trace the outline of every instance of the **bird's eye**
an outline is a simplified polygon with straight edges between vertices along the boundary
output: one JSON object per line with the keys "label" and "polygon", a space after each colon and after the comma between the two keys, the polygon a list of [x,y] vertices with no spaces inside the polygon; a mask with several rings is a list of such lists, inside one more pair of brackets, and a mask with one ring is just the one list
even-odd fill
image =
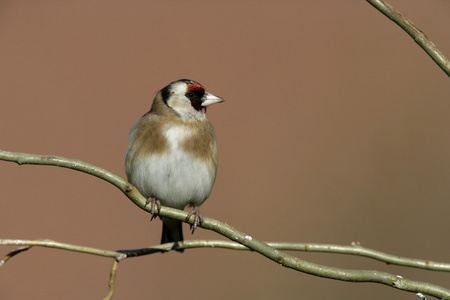
{"label": "bird's eye", "polygon": [[187,94],[186,92],[186,97],[189,98],[193,98],[194,97],[194,93],[192,92],[188,92]]}

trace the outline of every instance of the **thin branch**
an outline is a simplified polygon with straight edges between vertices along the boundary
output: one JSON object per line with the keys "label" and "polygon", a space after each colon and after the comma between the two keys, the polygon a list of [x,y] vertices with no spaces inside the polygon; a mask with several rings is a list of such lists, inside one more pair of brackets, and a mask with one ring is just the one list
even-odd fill
{"label": "thin branch", "polygon": [[[265,242],[270,246],[278,250],[304,251],[309,252],[318,252],[325,253],[346,254],[360,256],[370,258],[389,264],[397,265],[406,267],[410,267],[435,271],[439,271],[450,272],[450,263],[436,262],[428,260],[423,260],[403,257],[394,255],[371,249],[366,248],[354,243],[350,246],[346,246],[330,244],[298,243],[274,242]],[[202,247],[221,248],[225,248],[237,250],[249,250],[249,249],[239,244],[227,241],[197,240],[187,240],[179,244],[179,249],[185,249]]]}
{"label": "thin branch", "polygon": [[17,248],[13,250],[6,255],[4,256],[2,260],[0,260],[0,267],[2,266],[10,259],[14,256],[25,251],[29,250],[32,246],[24,246]]}
{"label": "thin branch", "polygon": [[[407,267],[411,267],[428,270],[450,272],[450,264],[446,263],[402,257],[363,247],[354,243],[350,246],[330,244],[300,243],[274,242],[266,242],[266,244],[278,250],[313,252],[341,254],[345,254],[371,258],[385,263]],[[4,257],[11,257],[34,246],[39,246],[86,253],[106,257],[111,257],[118,261],[122,261],[126,258],[137,257],[157,253],[166,252],[173,249],[173,243],[161,244],[139,249],[119,250],[113,251],[56,242],[52,240],[16,240],[0,239],[0,245],[22,245],[24,246],[14,250]],[[236,242],[221,240],[187,240],[178,243],[179,249],[210,248],[216,248],[248,251],[250,249]]]}
{"label": "thin branch", "polygon": [[21,165],[26,164],[55,166],[72,169],[92,175],[104,180],[112,184],[118,188],[131,200],[140,207],[144,209],[146,204],[144,198],[135,187],[119,176],[102,168],[86,162],[73,158],[73,159],[50,155],[40,155],[11,152],[0,150],[0,160],[15,162]]}
{"label": "thin branch", "polygon": [[115,281],[118,265],[119,262],[116,260],[114,260],[113,263],[110,274],[109,285],[109,290],[108,295],[102,300],[111,300],[114,294],[115,290]]}
{"label": "thin branch", "polygon": [[[33,246],[38,246],[42,247],[53,248],[71,251],[78,252],[100,256],[113,258],[118,261],[120,261],[126,258],[126,255],[122,253],[114,251],[111,251],[95,248],[64,243],[58,242],[51,240],[47,239],[35,240],[28,240],[6,239],[0,239],[0,245],[13,245],[24,246],[22,251],[27,250]],[[6,262],[5,257],[2,261]]]}
{"label": "thin branch", "polygon": [[450,63],[448,59],[444,56],[430,39],[410,20],[406,17],[400,12],[386,2],[382,0],[366,0],[374,7],[398,25],[411,36],[414,40],[435,62],[449,77],[450,75]]}
{"label": "thin branch", "polygon": [[[371,282],[384,284],[401,290],[433,296],[441,299],[446,297],[450,297],[450,290],[433,284],[409,280],[395,275],[383,272],[366,270],[352,270],[342,269],[324,266],[302,260],[282,252],[272,247],[267,244],[233,228],[227,224],[205,217],[200,227],[207,229],[212,230],[226,237],[231,240],[243,245],[256,252],[286,267],[305,273],[321,277],[345,281],[358,282]],[[51,165],[74,169],[96,176],[110,182],[123,191],[133,202],[144,210],[148,211],[149,209],[145,204],[146,200],[139,192],[136,188],[118,176],[106,170],[84,162],[77,159],[70,159],[54,156],[47,156],[19,153],[8,152],[0,150],[0,160],[12,161],[21,164],[30,164]],[[162,207],[158,215],[182,221],[188,216],[186,212],[166,207]]]}

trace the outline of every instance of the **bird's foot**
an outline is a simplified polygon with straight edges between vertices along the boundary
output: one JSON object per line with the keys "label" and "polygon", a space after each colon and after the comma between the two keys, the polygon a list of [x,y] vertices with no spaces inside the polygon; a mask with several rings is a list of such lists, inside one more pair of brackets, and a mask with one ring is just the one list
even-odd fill
{"label": "bird's foot", "polygon": [[189,221],[190,218],[193,214],[194,216],[194,220],[192,224],[191,223],[190,228],[192,231],[193,234],[198,225],[201,225],[203,222],[203,216],[200,211],[200,210],[197,206],[193,206],[195,207],[190,211],[185,220],[185,221]]}
{"label": "bird's foot", "polygon": [[161,204],[159,200],[153,197],[154,198],[151,198],[147,199],[145,206],[146,206],[150,203],[151,203],[151,207],[150,212],[152,216],[150,220],[151,221],[157,217],[156,209],[157,207],[158,213],[159,213],[161,209]]}

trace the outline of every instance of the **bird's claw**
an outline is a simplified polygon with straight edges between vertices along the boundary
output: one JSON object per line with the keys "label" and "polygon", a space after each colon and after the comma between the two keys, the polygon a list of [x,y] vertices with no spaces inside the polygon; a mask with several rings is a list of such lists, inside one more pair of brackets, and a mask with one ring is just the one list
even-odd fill
{"label": "bird's claw", "polygon": [[190,228],[192,231],[192,235],[199,224],[200,226],[203,222],[203,216],[198,207],[194,206],[194,208],[190,211],[185,220],[185,221],[189,221],[190,217],[193,215],[194,215],[194,219],[192,225],[191,223]]}
{"label": "bird's claw", "polygon": [[[161,204],[159,200],[153,197],[154,198],[151,198],[147,199],[145,206],[146,206],[150,203],[151,203],[151,207],[150,212],[152,216],[150,220],[151,221],[156,218],[158,213],[160,212],[161,208]],[[158,212],[157,214],[156,211],[155,207],[157,208]]]}

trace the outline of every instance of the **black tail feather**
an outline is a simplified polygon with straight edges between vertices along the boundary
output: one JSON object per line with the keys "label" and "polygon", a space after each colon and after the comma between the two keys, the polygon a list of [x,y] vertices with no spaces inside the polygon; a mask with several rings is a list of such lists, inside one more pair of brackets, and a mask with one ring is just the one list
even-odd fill
{"label": "black tail feather", "polygon": [[164,221],[163,222],[163,229],[162,233],[161,244],[172,242],[176,243],[175,244],[173,248],[175,250],[179,252],[183,252],[185,250],[183,249],[177,249],[178,247],[178,243],[179,241],[183,241],[182,222],[173,220],[166,220]]}

